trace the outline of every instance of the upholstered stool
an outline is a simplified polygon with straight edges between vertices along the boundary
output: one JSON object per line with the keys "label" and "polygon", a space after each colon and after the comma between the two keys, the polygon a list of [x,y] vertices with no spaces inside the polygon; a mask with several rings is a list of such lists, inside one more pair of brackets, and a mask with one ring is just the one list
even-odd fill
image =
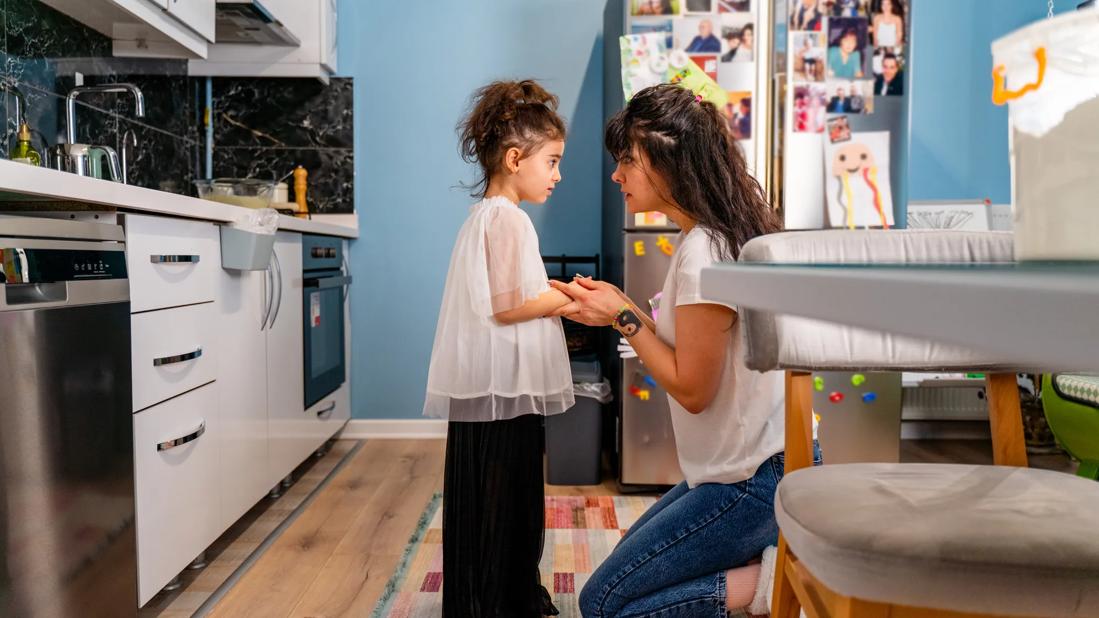
{"label": "upholstered stool", "polygon": [[[748,367],[759,371],[786,370],[786,477],[779,486],[780,537],[772,611],[775,616],[795,618],[803,606],[811,618],[822,616],[961,616],[1001,609],[1002,604],[983,605],[974,588],[944,588],[935,595],[921,600],[918,590],[942,565],[923,558],[913,547],[929,552],[943,551],[946,547],[979,548],[975,564],[980,565],[980,552],[998,555],[979,530],[963,544],[958,536],[935,538],[934,534],[958,534],[958,528],[920,508],[922,523],[909,512],[900,526],[897,514],[914,505],[940,503],[944,512],[957,506],[958,495],[951,493],[950,465],[929,476],[926,467],[856,465],[828,467],[828,452],[824,451],[824,467],[795,472],[811,465],[812,371],[985,371],[995,464],[1021,467],[1011,487],[1032,484],[1034,477],[1028,469],[1015,373],[1021,369],[1011,360],[956,346],[745,308],[740,311]],[[833,231],[783,232],[754,239],[742,247],[741,262],[854,264],[867,263],[918,264],[1013,262],[1013,241],[1010,233],[931,231]],[[1037,548],[1048,521],[1028,519],[1021,509],[1028,497],[1007,500],[999,492],[991,502],[1017,517],[1011,521],[1034,528],[1031,540]],[[871,540],[862,546],[842,536],[832,540],[828,526],[842,527],[858,521]],[[1049,580],[1042,567],[1029,569],[1021,562],[1012,577]],[[956,606],[939,602],[957,592],[965,610],[938,610],[930,608]],[[899,489],[902,478],[924,478],[927,487]],[[987,472],[972,472],[988,483],[1005,469],[989,467]],[[880,569],[862,586],[848,586],[849,582],[874,569]],[[915,583],[915,595],[895,595]],[[810,512],[823,529],[806,524]],[[1071,497],[1058,493],[1065,501],[1062,510],[1069,510]],[[887,538],[895,542],[877,546],[871,541]],[[985,513],[994,524],[1004,514]],[[843,554],[845,561],[834,561],[834,554]],[[936,498],[936,484],[945,488]],[[803,561],[801,550],[813,555]],[[867,544],[877,552],[861,551]],[[950,302],[946,299],[927,299],[931,302]]]}
{"label": "upholstered stool", "polygon": [[[939,464],[839,464],[795,471],[782,480],[776,495],[776,516],[790,552],[794,555],[785,565],[788,579],[797,580],[806,594],[797,594],[808,614],[822,616],[880,616],[914,614],[916,608],[931,609],[982,615],[1072,617],[1099,616],[1099,542],[1095,514],[1099,512],[1099,484],[1068,474],[1025,468]],[[885,613],[888,606],[895,606],[892,614]]]}

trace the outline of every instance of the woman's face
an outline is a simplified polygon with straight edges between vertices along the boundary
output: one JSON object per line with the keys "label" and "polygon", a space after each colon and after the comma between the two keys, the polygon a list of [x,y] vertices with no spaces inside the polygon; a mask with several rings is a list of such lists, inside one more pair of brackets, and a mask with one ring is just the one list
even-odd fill
{"label": "woman's face", "polygon": [[881,6],[883,14],[891,15],[895,14],[892,0],[882,0],[882,4]]}
{"label": "woman's face", "polygon": [[840,41],[840,46],[842,51],[849,54],[854,51],[857,46],[858,40],[857,36],[853,34],[849,34],[842,37]]}
{"label": "woman's face", "polygon": [[614,182],[620,185],[620,190],[624,195],[627,211],[631,214],[655,211],[667,212],[669,204],[662,196],[669,195],[667,183],[656,171],[652,169],[647,156],[641,149],[634,145],[629,156],[624,156],[619,160],[616,168],[611,177]]}
{"label": "woman's face", "polygon": [[742,42],[742,46],[749,50],[753,48],[754,34],[753,30],[749,28],[745,28],[741,34]]}

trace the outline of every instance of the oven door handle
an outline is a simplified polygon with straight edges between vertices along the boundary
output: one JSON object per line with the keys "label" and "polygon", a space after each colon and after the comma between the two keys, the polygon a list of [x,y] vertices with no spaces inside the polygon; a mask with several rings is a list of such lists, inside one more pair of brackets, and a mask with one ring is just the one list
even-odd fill
{"label": "oven door handle", "polygon": [[306,278],[304,281],[304,288],[326,289],[342,287],[352,284],[353,277],[349,275],[341,276],[318,278]]}

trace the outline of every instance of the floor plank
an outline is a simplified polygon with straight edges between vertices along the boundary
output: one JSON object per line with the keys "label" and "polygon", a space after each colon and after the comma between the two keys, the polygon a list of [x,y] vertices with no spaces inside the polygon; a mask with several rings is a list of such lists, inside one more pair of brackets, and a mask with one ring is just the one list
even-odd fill
{"label": "floor plank", "polygon": [[[406,545],[431,497],[442,490],[445,440],[376,440],[366,442],[304,511],[212,611],[212,615],[228,617],[245,615],[298,617],[365,616],[372,611],[399,562]],[[903,441],[902,461],[991,464],[991,445],[988,441],[962,440],[954,441]],[[546,485],[546,495],[580,496],[621,495],[612,477],[606,473],[603,484],[586,487]],[[1032,466],[1073,472],[1075,466],[1061,455],[1031,458]]]}

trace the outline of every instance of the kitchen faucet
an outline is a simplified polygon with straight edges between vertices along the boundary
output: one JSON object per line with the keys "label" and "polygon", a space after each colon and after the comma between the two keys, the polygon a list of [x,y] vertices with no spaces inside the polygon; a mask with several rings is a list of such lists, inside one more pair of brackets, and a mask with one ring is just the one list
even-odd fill
{"label": "kitchen faucet", "polygon": [[145,117],[145,107],[143,94],[136,85],[125,83],[117,83],[92,86],[78,86],[72,89],[66,98],[66,120],[67,142],[65,149],[68,158],[69,170],[79,175],[85,176],[89,174],[89,157],[96,150],[102,150],[107,156],[108,168],[111,179],[116,182],[123,181],[117,153],[113,148],[105,146],[90,146],[76,143],[77,136],[76,117],[76,98],[82,94],[89,93],[132,93],[135,99],[134,116],[140,118]]}
{"label": "kitchen faucet", "polygon": [[[9,77],[0,77],[0,91],[4,91],[12,95],[15,100],[15,120],[16,130],[17,132],[25,120],[26,108],[26,100],[16,81]],[[4,130],[5,149],[6,151],[8,131]]]}

